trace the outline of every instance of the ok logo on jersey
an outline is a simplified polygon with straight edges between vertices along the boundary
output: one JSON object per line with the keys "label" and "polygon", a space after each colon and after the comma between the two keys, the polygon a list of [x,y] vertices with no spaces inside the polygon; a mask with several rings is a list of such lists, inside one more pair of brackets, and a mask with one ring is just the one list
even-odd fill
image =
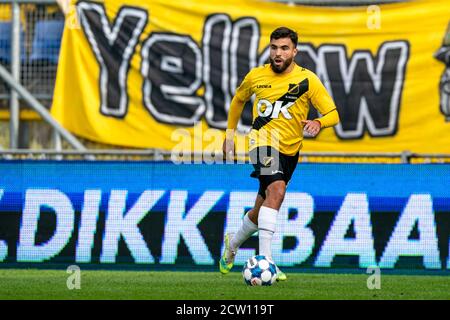
{"label": "ok logo on jersey", "polygon": [[288,109],[296,102],[288,101],[289,102],[277,100],[274,105],[269,101],[264,99],[262,99],[258,101],[257,107],[258,115],[261,117],[271,117],[272,119],[277,118],[279,118],[280,112],[281,112],[286,119],[292,119],[292,117]]}

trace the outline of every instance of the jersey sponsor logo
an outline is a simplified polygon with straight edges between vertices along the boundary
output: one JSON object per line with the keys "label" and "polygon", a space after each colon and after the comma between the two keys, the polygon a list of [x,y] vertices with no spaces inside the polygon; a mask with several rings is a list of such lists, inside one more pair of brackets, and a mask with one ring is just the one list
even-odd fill
{"label": "jersey sponsor logo", "polygon": [[274,105],[270,101],[263,99],[258,101],[257,107],[258,113],[260,117],[280,118],[279,117],[280,113],[282,113],[285,118],[289,120],[293,118],[292,117],[288,110],[293,104],[294,106],[294,102],[288,102],[284,104],[286,102],[277,100]]}
{"label": "jersey sponsor logo", "polygon": [[282,113],[284,118],[288,120],[292,119],[292,115],[290,114],[288,109],[294,105],[296,100],[309,90],[309,81],[307,78],[296,84],[289,84],[287,92],[273,103],[265,99],[258,100],[257,107],[258,116],[255,120],[253,124],[253,129],[258,130],[269,122],[273,119],[278,119]]}
{"label": "jersey sponsor logo", "polygon": [[261,85],[258,85],[255,87],[259,89],[264,88],[271,88],[273,87],[269,84],[265,84]]}

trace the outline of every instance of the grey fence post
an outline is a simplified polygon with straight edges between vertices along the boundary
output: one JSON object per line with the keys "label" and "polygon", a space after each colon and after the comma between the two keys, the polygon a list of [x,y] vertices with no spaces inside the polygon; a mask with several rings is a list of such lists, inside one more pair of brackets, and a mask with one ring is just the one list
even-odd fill
{"label": "grey fence post", "polygon": [[412,154],[410,151],[403,151],[401,154],[401,163],[410,163],[410,161]]}
{"label": "grey fence post", "polygon": [[45,107],[26,89],[20,84],[16,82],[8,71],[0,63],[0,77],[28,103],[40,116],[60,134],[65,139],[76,149],[85,151],[86,149],[80,141],[74,136],[57,122],[51,115]]}
{"label": "grey fence post", "polygon": [[[56,131],[58,130],[53,129],[53,134],[54,150],[57,151],[61,151],[62,149],[62,140],[60,134]],[[55,158],[57,160],[62,160],[63,158],[63,156],[61,155],[56,155]]]}
{"label": "grey fence post", "polygon": [[[11,49],[11,73],[14,80],[18,83],[20,82],[20,65],[21,61],[20,42],[20,5],[15,1],[12,5],[12,23],[11,36],[12,40]],[[15,149],[18,147],[19,128],[19,97],[17,92],[11,87],[10,102],[10,140],[9,142],[10,148]]]}

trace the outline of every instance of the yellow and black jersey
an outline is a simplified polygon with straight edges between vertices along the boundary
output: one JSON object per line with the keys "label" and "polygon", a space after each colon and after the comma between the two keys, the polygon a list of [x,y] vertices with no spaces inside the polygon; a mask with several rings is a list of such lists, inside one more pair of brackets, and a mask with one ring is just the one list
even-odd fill
{"label": "yellow and black jersey", "polygon": [[248,101],[254,93],[256,97],[253,107],[253,122],[252,129],[249,135],[249,151],[258,146],[270,145],[286,155],[294,155],[302,148],[303,132],[303,125],[300,120],[307,120],[310,103],[324,116],[334,111],[335,115],[326,122],[318,118],[323,128],[338,123],[338,117],[335,104],[318,77],[308,69],[295,65],[291,72],[278,74],[273,71],[269,63],[252,69],[246,76],[236,91],[236,97],[242,101]]}

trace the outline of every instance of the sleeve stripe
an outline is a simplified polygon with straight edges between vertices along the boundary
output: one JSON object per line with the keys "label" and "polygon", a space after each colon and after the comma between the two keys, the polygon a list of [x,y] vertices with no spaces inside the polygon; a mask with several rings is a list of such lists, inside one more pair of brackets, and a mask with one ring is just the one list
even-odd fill
{"label": "sleeve stripe", "polygon": [[321,115],[324,116],[336,110],[336,108],[333,108],[333,109],[324,114]]}

